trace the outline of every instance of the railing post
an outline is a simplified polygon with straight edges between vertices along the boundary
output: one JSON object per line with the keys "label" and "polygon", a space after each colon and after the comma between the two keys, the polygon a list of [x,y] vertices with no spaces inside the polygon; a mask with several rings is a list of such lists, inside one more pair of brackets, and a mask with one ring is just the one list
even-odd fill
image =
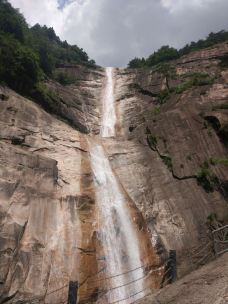
{"label": "railing post", "polygon": [[175,282],[177,279],[177,273],[176,258],[176,250],[170,250],[169,253],[170,266],[171,274],[171,283]]}
{"label": "railing post", "polygon": [[68,304],[77,304],[77,300],[78,286],[78,282],[76,281],[70,281],[69,284],[68,299]]}
{"label": "railing post", "polygon": [[177,279],[177,275],[176,258],[176,250],[170,250],[169,253],[169,257],[167,261],[165,266],[164,273],[161,283],[160,288],[163,288],[166,284],[170,284],[176,281]]}

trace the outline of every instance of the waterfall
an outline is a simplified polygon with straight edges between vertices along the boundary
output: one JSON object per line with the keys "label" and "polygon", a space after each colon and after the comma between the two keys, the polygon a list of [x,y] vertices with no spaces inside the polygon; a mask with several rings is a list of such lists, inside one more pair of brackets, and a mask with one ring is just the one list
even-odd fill
{"label": "waterfall", "polygon": [[105,93],[103,97],[103,111],[101,129],[101,136],[104,137],[110,137],[115,136],[115,131],[116,115],[114,101],[114,94],[113,73],[113,68],[109,67],[107,68],[106,69],[106,75],[107,81],[105,89]]}
{"label": "waterfall", "polygon": [[[137,227],[131,218],[130,212],[128,204],[128,200],[112,169],[102,144],[102,138],[99,143],[93,141],[89,141],[90,156],[96,195],[98,230],[98,240],[102,245],[106,269],[105,276],[111,277],[107,282],[106,288],[111,290],[96,303],[114,303],[121,300],[121,303],[128,304],[144,295],[143,291],[144,287],[143,280],[143,267],[124,275],[112,277],[114,276],[142,266],[139,244],[137,234]],[[116,120],[114,100],[113,83],[113,72],[112,68],[106,68],[107,82],[103,104],[103,116],[101,130],[102,137],[110,137],[115,135],[115,124]],[[115,289],[115,287],[125,285],[125,286]],[[130,285],[128,283],[133,281]],[[134,297],[131,296],[136,293]]]}

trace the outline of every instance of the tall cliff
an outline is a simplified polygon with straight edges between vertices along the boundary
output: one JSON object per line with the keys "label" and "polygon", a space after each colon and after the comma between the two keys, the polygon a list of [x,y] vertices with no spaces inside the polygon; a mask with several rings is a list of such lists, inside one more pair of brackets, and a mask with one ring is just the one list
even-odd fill
{"label": "tall cliff", "polygon": [[[115,109],[117,115],[116,136],[102,139],[102,146],[116,180],[128,204],[142,243],[142,264],[149,265],[146,275],[150,275],[150,287],[158,288],[161,280],[163,265],[169,249],[177,250],[178,275],[182,276],[213,258],[214,254],[210,239],[210,227],[228,223],[227,125],[228,73],[227,66],[228,44],[224,43],[208,49],[192,53],[167,65],[151,69],[115,69],[113,73]],[[99,280],[105,255],[100,246],[97,214],[98,206],[95,185],[99,178],[95,180],[91,160],[91,147],[97,143],[102,122],[103,96],[107,80],[104,68],[89,68],[71,65],[63,67],[65,73],[77,76],[73,84],[64,86],[52,81],[45,82],[46,88],[55,93],[52,106],[56,115],[50,115],[40,106],[5,87],[1,87],[0,96],[0,189],[0,226],[0,303],[67,303],[69,281],[78,280],[82,286],[79,294],[81,303],[95,302],[99,300]]]}

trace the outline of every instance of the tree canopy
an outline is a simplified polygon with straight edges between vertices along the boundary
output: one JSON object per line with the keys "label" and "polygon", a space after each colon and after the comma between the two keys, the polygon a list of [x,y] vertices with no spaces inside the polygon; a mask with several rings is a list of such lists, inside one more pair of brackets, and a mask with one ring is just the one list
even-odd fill
{"label": "tree canopy", "polygon": [[70,45],[65,41],[61,41],[53,29],[46,26],[41,26],[37,24],[32,27],[29,27],[23,15],[6,0],[0,0],[0,81],[6,83],[7,85],[21,93],[29,95],[30,90],[41,80],[45,77],[52,77],[54,69],[59,65],[68,63],[77,64],[86,64],[95,65],[95,62],[89,58],[85,51],[76,45]]}
{"label": "tree canopy", "polygon": [[150,55],[147,59],[143,58],[135,58],[128,63],[128,68],[132,68],[151,67],[163,62],[167,62],[171,60],[177,59],[184,55],[189,54],[190,52],[206,48],[222,42],[228,41],[228,31],[223,30],[216,33],[210,33],[206,39],[202,40],[202,39],[196,42],[190,42],[192,43],[186,45],[182,48],[179,50],[169,46],[163,46],[157,51]]}

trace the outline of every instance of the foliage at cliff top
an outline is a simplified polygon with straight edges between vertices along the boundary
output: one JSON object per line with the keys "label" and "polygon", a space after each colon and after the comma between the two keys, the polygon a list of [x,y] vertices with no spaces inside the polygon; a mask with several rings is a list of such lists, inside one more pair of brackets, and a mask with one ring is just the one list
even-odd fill
{"label": "foliage at cliff top", "polygon": [[222,43],[223,42],[228,41],[228,31],[223,30],[216,33],[210,33],[206,39],[202,40],[202,39],[196,42],[192,42],[183,47],[182,49],[178,50],[172,47],[168,46],[163,46],[157,51],[152,54],[147,58],[135,58],[128,63],[128,68],[134,68],[151,67],[163,62],[166,62],[172,60],[177,59],[184,55],[189,54],[190,52],[210,47],[218,43]]}
{"label": "foliage at cliff top", "polygon": [[93,60],[89,60],[89,58],[85,51],[76,45],[70,45],[65,41],[61,41],[59,37],[56,34],[53,28],[49,28],[37,24],[32,27],[29,27],[24,17],[18,10],[13,8],[7,0],[0,0],[0,81],[5,83],[12,88],[23,94],[30,95],[30,92],[36,87],[39,82],[47,77],[53,77],[53,72],[56,67],[61,64],[81,64],[92,65],[96,64]]}

